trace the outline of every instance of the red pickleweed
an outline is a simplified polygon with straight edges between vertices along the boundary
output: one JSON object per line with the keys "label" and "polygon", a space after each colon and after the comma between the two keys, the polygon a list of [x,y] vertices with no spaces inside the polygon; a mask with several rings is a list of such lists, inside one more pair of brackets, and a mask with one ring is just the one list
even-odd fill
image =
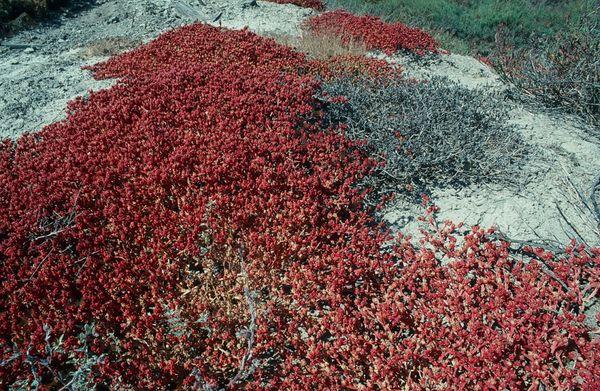
{"label": "red pickleweed", "polygon": [[[352,186],[374,164],[355,150],[352,143],[334,131],[320,131],[316,80],[311,76],[300,76],[299,68],[308,65],[301,54],[245,31],[233,32],[197,24],[165,34],[154,42],[92,68],[97,77],[122,77],[120,84],[71,103],[69,118],[2,147],[0,203],[4,212],[0,220],[2,271],[0,330],[2,337],[2,381],[5,385],[17,380],[34,380],[38,375],[50,382],[67,381],[74,371],[71,356],[83,355],[78,337],[84,325],[94,324],[97,336],[88,340],[90,353],[102,358],[93,371],[98,382],[120,382],[142,388],[167,388],[189,381],[226,386],[239,370],[246,343],[243,331],[251,317],[242,298],[247,289],[259,304],[252,356],[262,364],[255,369],[257,378],[269,382],[291,340],[278,329],[291,322],[291,296],[273,294],[287,278],[289,263],[307,261],[326,265],[367,217],[361,206],[361,194]],[[47,345],[63,337],[65,353],[53,352],[48,356]],[[247,263],[247,281],[241,281],[238,251],[242,246],[247,249],[240,257]],[[377,233],[368,243],[377,245]]]}
{"label": "red pickleweed", "polygon": [[367,15],[359,16],[343,10],[336,10],[314,16],[305,22],[305,27],[314,33],[335,34],[340,36],[345,42],[358,41],[364,43],[369,50],[380,50],[391,55],[399,50],[406,50],[420,55],[438,51],[438,45],[431,35],[416,28],[412,28],[400,23],[387,23],[376,17]]}
{"label": "red pickleweed", "polygon": [[246,31],[229,31],[197,24],[166,33],[157,40],[91,68],[98,77],[121,77],[119,85],[71,102],[69,118],[16,141],[0,144],[0,385],[4,388],[17,381],[38,381],[46,388],[59,388],[81,378],[113,388],[162,389],[189,388],[305,389],[307,384],[318,389],[390,389],[407,388],[523,389],[543,383],[547,388],[594,388],[598,378],[598,343],[581,315],[587,303],[597,299],[599,250],[576,246],[559,255],[533,250],[553,271],[553,278],[537,263],[511,254],[508,243],[493,240],[491,234],[476,227],[460,241],[451,224],[440,226],[431,218],[431,229],[420,244],[401,238],[391,248],[392,236],[363,206],[364,191],[355,185],[376,165],[336,129],[322,129],[318,85],[303,55]]}

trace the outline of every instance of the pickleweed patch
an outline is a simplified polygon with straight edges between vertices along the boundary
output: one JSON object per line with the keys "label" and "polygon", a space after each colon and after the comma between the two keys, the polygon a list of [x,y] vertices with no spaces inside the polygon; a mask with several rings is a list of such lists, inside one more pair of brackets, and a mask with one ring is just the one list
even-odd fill
{"label": "pickleweed patch", "polygon": [[117,85],[71,102],[67,119],[0,146],[0,386],[51,389],[95,386],[112,389],[423,389],[457,387],[468,389],[595,389],[598,384],[599,344],[585,311],[598,299],[600,250],[573,244],[560,254],[532,248],[515,254],[511,244],[478,227],[463,233],[450,223],[437,223],[430,205],[429,227],[420,243],[392,235],[363,203],[370,190],[359,185],[380,163],[359,149],[361,142],[344,136],[344,125],[330,126],[325,123],[321,85],[304,55],[245,30],[232,31],[196,23],[167,33],[147,44],[90,68],[98,78],[119,78]]}
{"label": "pickleweed patch", "polygon": [[392,54],[400,50],[404,50],[421,55],[438,52],[438,45],[431,35],[416,28],[409,27],[399,22],[393,23],[387,23],[377,17],[366,15],[358,16],[344,10],[335,10],[315,16],[307,20],[305,28],[316,33],[320,32],[329,34],[336,33],[346,42],[358,40],[364,43],[369,50],[380,50],[388,54]]}

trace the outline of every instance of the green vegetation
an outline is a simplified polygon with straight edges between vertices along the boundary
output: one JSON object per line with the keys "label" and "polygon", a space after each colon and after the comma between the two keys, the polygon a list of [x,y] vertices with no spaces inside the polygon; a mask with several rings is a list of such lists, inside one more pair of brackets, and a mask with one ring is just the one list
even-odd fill
{"label": "green vegetation", "polygon": [[517,47],[526,44],[532,36],[552,35],[565,30],[578,29],[581,20],[590,15],[599,7],[597,0],[426,0],[328,0],[329,9],[343,8],[358,14],[366,13],[379,16],[388,21],[399,21],[412,25],[428,29],[433,32],[443,47],[455,52],[489,54],[495,48],[495,38],[498,27],[504,25]]}
{"label": "green vegetation", "polygon": [[[499,41],[495,54],[492,58],[494,65],[501,75],[527,95],[536,97],[550,107],[559,107],[569,112],[577,114],[594,125],[600,125],[600,22],[596,14],[582,21],[577,30],[561,32],[552,36],[540,37],[529,46],[516,47],[509,42],[507,46]],[[600,126],[594,126],[591,132],[600,137]]]}

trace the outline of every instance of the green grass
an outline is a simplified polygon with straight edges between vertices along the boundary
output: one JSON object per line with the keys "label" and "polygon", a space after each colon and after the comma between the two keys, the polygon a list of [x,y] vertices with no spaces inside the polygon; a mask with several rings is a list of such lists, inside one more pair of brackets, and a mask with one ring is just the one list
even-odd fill
{"label": "green grass", "polygon": [[358,14],[369,14],[379,16],[388,21],[398,21],[430,30],[445,48],[455,52],[488,54],[494,49],[494,38],[499,25],[504,24],[516,45],[525,45],[532,35],[552,35],[567,29],[577,29],[580,19],[599,7],[597,0],[370,0],[328,0],[328,9],[343,8]]}

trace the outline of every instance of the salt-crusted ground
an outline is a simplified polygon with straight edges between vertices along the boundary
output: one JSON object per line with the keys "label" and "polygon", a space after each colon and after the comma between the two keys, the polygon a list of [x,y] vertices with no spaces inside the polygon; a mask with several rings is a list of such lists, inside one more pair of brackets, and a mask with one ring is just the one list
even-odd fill
{"label": "salt-crusted ground", "polygon": [[[35,131],[65,116],[66,102],[90,90],[111,86],[111,81],[95,81],[80,67],[105,58],[89,52],[88,47],[110,37],[126,38],[134,43],[149,40],[165,30],[195,21],[201,21],[231,28],[247,27],[261,34],[273,36],[298,36],[300,23],[315,12],[297,6],[258,2],[258,7],[247,7],[248,0],[127,0],[101,0],[74,14],[65,14],[32,30],[24,31],[0,43],[0,138],[14,138],[26,131]],[[400,56],[387,59],[400,63],[411,77],[425,79],[434,75],[446,76],[470,88],[496,89],[507,96],[505,104],[510,106],[512,119],[532,147],[533,157],[523,169],[528,181],[512,188],[501,186],[474,186],[458,191],[451,189],[438,189],[434,194],[434,201],[442,208],[441,217],[472,224],[495,225],[515,239],[555,238],[561,242],[574,235],[574,229],[591,241],[598,239],[591,233],[599,228],[580,219],[581,214],[573,207],[573,192],[563,179],[568,178],[586,196],[600,168],[600,145],[588,129],[574,118],[564,115],[549,115],[542,110],[510,99],[512,89],[504,84],[493,71],[474,58],[456,55],[445,55],[438,60],[424,65]],[[417,206],[406,203],[400,203],[389,207],[385,217],[398,228],[415,232],[415,217],[421,213]],[[562,215],[572,224],[571,228]],[[219,15],[221,20],[213,22]]]}
{"label": "salt-crusted ground", "polygon": [[[459,190],[449,189],[437,189],[433,195],[433,200],[441,209],[440,218],[456,221],[463,221],[469,225],[495,226],[512,238],[522,240],[553,240],[563,243],[579,233],[587,242],[599,244],[599,228],[585,211],[581,211],[577,191],[589,200],[592,186],[600,173],[600,140],[594,136],[598,132],[574,117],[560,113],[551,113],[533,104],[524,104],[510,98],[516,94],[511,86],[505,85],[494,71],[479,61],[471,57],[452,54],[424,65],[402,56],[396,56],[387,60],[402,64],[408,76],[423,80],[433,76],[445,76],[469,88],[500,91],[506,98],[503,103],[510,108],[511,122],[515,124],[530,147],[532,154],[529,160],[522,168],[523,179],[515,172],[515,186],[511,188],[500,185],[478,185]],[[418,213],[418,207],[405,203],[399,203],[389,208],[386,218],[391,222],[403,225]],[[416,224],[412,220],[406,228],[415,233]]]}

